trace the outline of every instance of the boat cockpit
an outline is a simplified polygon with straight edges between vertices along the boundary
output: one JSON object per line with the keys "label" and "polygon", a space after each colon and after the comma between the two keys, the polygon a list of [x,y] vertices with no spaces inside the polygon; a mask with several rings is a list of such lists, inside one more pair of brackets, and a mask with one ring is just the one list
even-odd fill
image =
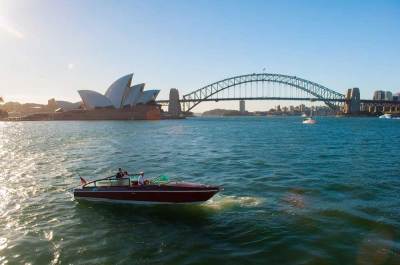
{"label": "boat cockpit", "polygon": [[139,180],[140,174],[136,174],[134,175],[130,175],[122,177],[120,177],[112,176],[107,178],[91,181],[86,183],[82,185],[82,188],[105,187],[134,187],[144,185],[155,185],[168,184],[170,181],[168,176],[162,175],[159,176],[154,178],[144,180],[143,184],[139,184]]}

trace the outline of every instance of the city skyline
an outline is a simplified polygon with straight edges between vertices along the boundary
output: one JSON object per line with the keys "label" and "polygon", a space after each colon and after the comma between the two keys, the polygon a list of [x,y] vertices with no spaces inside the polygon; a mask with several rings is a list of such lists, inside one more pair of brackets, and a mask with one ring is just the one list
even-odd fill
{"label": "city skyline", "polygon": [[[147,82],[147,87],[161,89],[159,98],[167,99],[170,87],[178,88],[181,95],[218,80],[236,75],[262,71],[295,75],[324,85],[343,94],[351,87],[360,87],[362,98],[372,98],[375,90],[390,91],[394,94],[400,91],[400,86],[396,74],[400,68],[400,56],[397,48],[400,38],[397,31],[400,26],[400,3],[393,1],[378,2],[366,1],[361,5],[357,1],[328,3],[322,1],[292,2],[267,2],[255,1],[250,5],[240,1],[196,2],[174,1],[170,2],[154,1],[138,2],[122,1],[117,4],[104,1],[56,1],[1,1],[0,6],[0,52],[3,62],[0,66],[0,93],[6,101],[12,101],[46,103],[49,98],[73,101],[79,101],[77,90],[93,90],[104,92],[113,80],[125,73],[134,72],[134,83]],[[225,103],[203,103],[195,112],[222,106],[238,108],[238,102]],[[277,102],[246,102],[246,109],[259,109],[261,105],[274,106]]]}

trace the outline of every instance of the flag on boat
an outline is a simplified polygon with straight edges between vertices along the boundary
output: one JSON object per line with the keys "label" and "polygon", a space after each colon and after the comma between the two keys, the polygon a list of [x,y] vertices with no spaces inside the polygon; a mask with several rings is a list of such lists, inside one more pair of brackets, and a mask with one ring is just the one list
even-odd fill
{"label": "flag on boat", "polygon": [[80,177],[81,185],[85,185],[87,182],[84,178]]}

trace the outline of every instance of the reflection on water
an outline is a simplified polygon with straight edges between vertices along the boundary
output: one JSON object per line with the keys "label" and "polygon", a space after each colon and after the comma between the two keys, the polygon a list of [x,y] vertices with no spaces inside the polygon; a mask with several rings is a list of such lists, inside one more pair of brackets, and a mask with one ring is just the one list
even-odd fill
{"label": "reflection on water", "polygon": [[360,246],[357,259],[357,264],[385,264],[392,255],[399,256],[400,254],[393,251],[391,242],[395,239],[392,231],[384,230],[376,230],[370,232],[363,240]]}
{"label": "reflection on water", "polygon": [[[399,183],[400,140],[398,136],[400,124],[389,120],[320,118],[319,127],[304,127],[297,118],[243,118],[211,119],[204,118],[181,121],[139,122],[50,122],[0,123],[0,264],[263,264],[267,261],[273,264],[400,264],[400,218]],[[147,176],[163,174],[172,176],[178,180],[221,185],[226,189],[205,203],[198,205],[172,205],[152,206],[122,205],[74,201],[70,189],[79,183],[79,174],[89,179],[113,174],[115,169],[121,166],[132,172],[144,170]]]}

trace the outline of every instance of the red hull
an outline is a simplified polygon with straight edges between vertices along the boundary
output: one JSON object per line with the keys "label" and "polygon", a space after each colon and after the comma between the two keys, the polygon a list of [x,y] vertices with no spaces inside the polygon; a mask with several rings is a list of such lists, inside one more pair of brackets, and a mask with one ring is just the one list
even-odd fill
{"label": "red hull", "polygon": [[179,183],[181,184],[155,185],[148,185],[128,187],[86,187],[82,189],[74,189],[74,197],[77,199],[83,199],[95,201],[127,202],[132,203],[197,203],[206,201],[219,192],[219,186],[209,186],[193,184],[189,184]]}

